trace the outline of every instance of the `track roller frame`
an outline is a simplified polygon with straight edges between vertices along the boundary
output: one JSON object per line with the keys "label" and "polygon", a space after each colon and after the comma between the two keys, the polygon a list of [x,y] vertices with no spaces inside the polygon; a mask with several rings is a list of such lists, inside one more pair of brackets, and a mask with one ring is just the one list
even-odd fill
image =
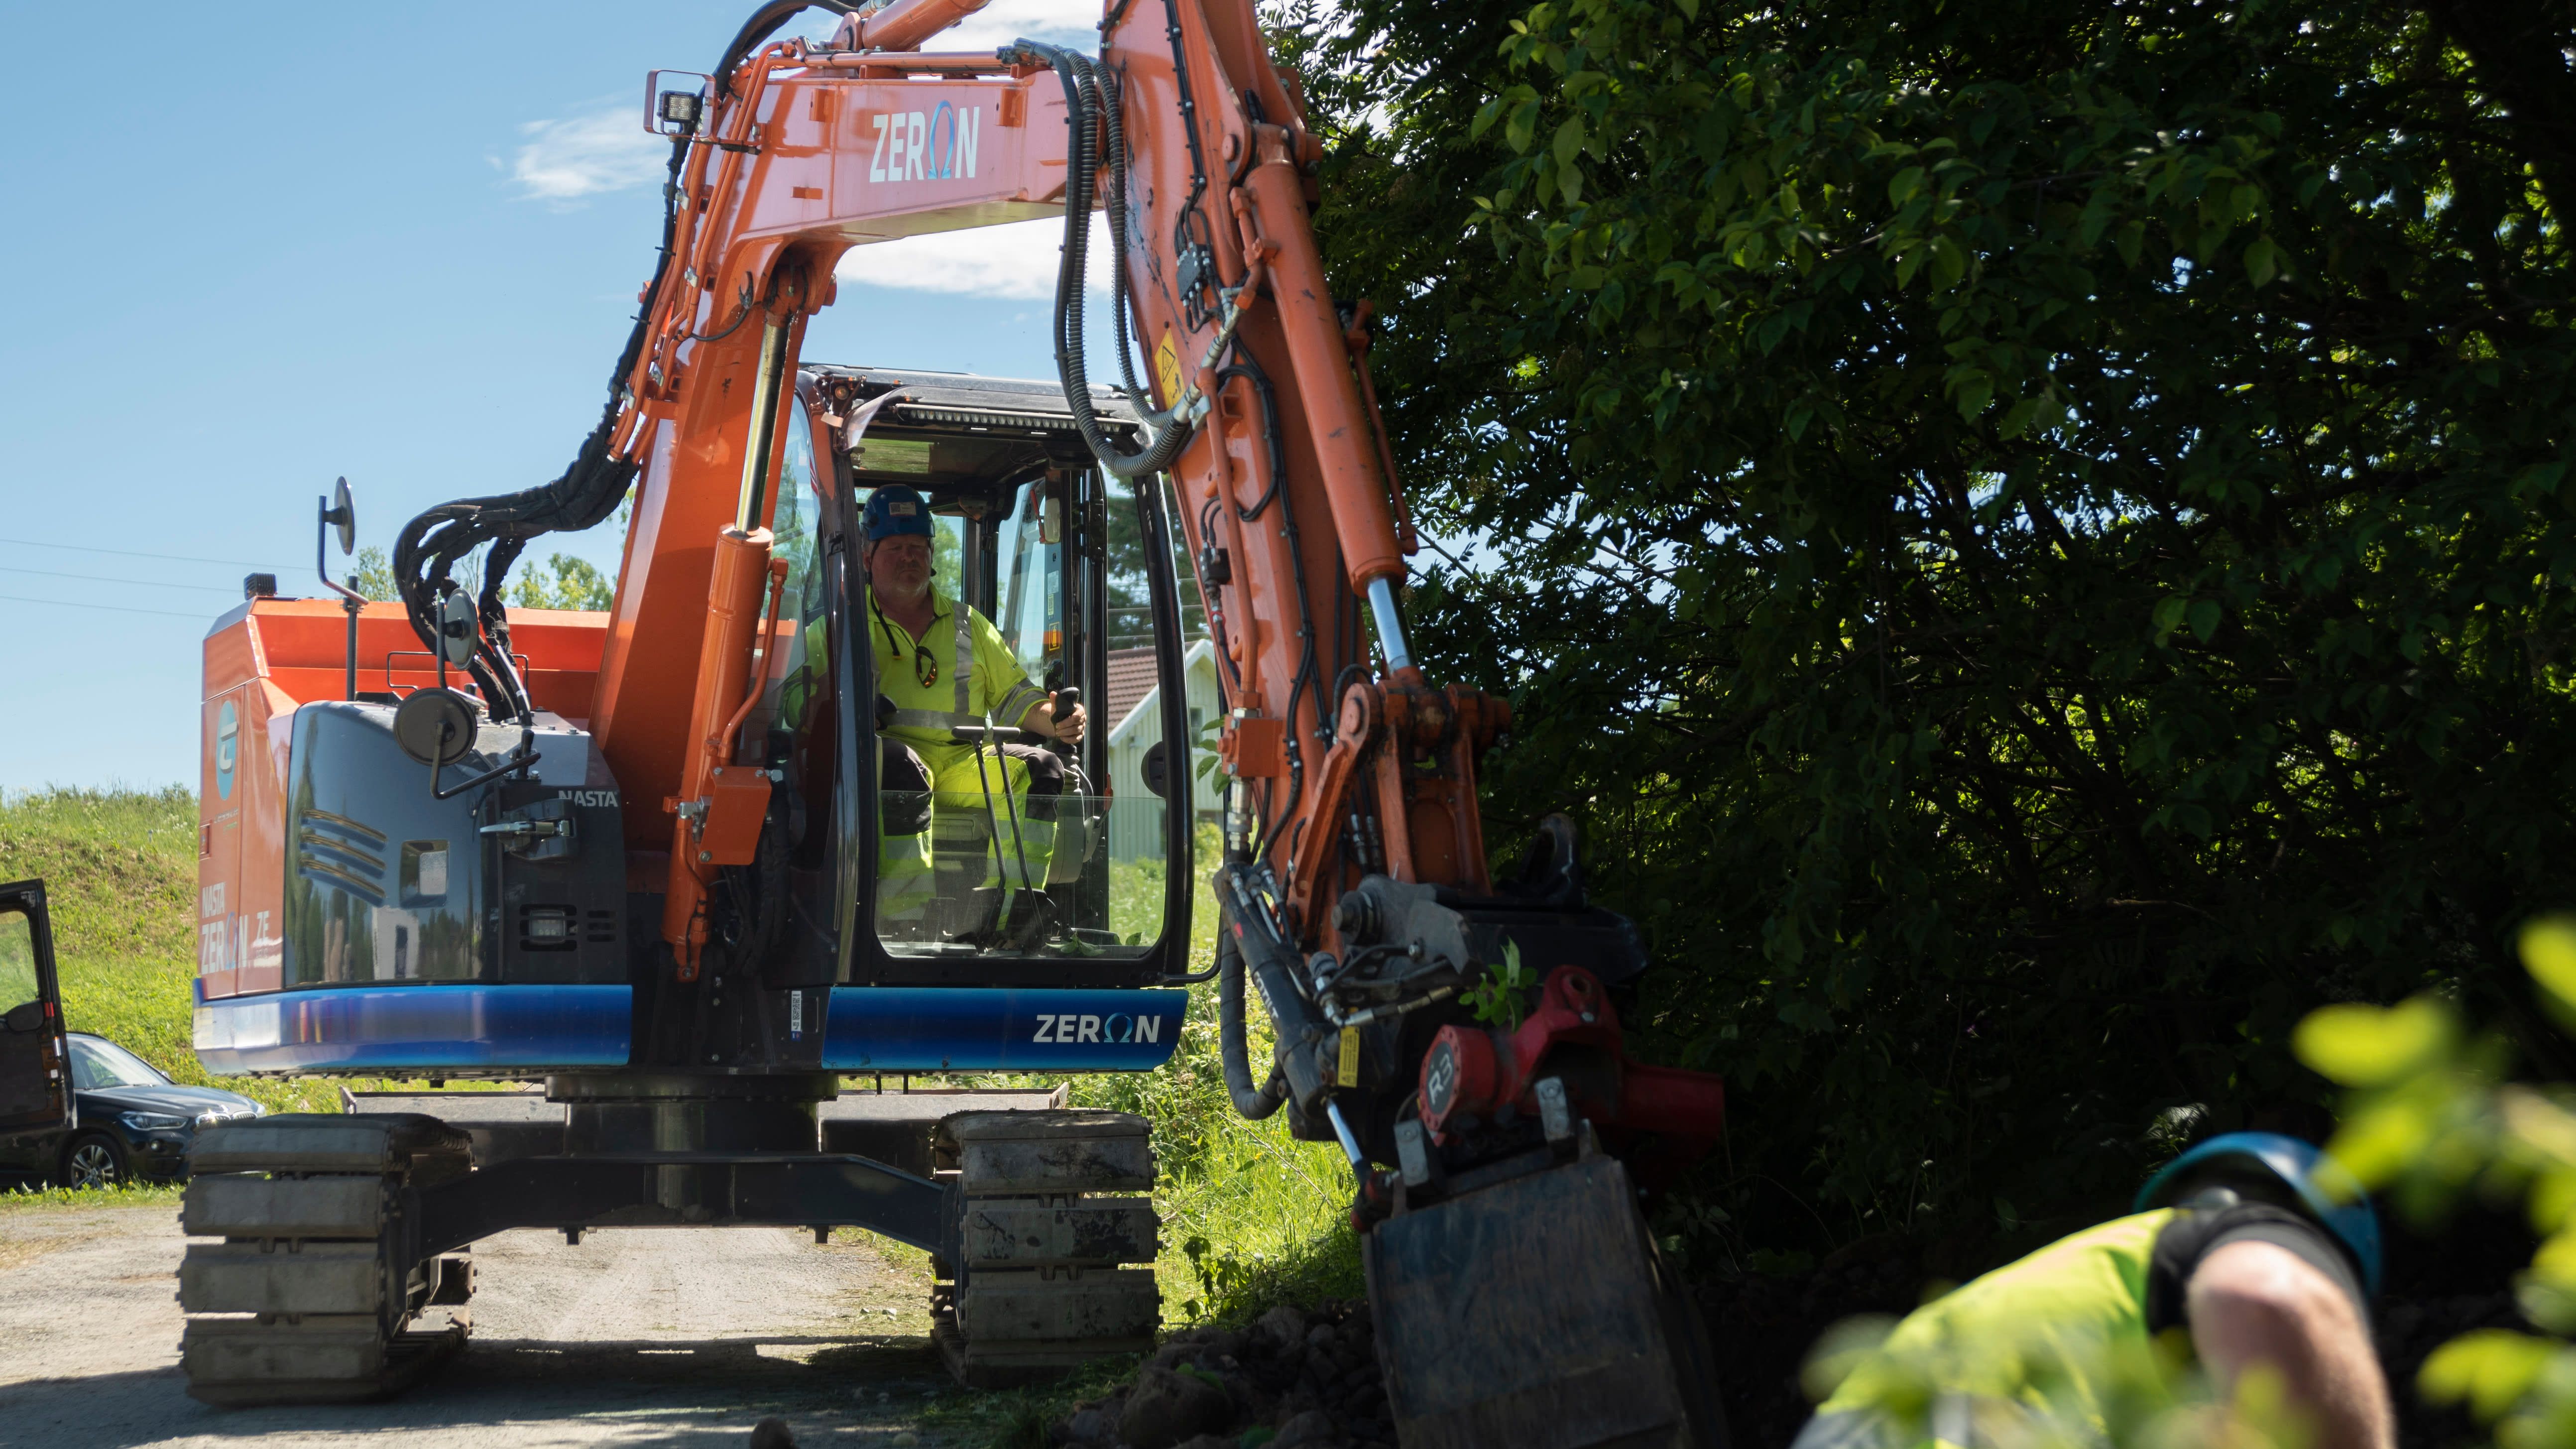
{"label": "track roller frame", "polygon": [[[191,1175],[179,1220],[190,1237],[223,1239],[188,1244],[180,1268],[178,1298],[187,1316],[180,1349],[191,1397],[229,1406],[365,1400],[402,1390],[462,1347],[471,1323],[461,1306],[471,1291],[471,1267],[461,1259],[419,1255],[408,1203],[419,1188],[463,1178],[473,1167],[467,1136],[430,1117],[290,1114],[208,1128],[189,1147]],[[458,1307],[441,1326],[414,1329],[416,1316],[431,1305]]]}
{"label": "track roller frame", "polygon": [[1161,1306],[1151,1265],[1159,1250],[1159,1224],[1150,1199],[1156,1168],[1148,1123],[1132,1114],[1075,1110],[960,1113],[941,1120],[934,1137],[935,1176],[956,1191],[960,1221],[953,1254],[934,1258],[933,1338],[953,1376],[970,1387],[1001,1388],[1048,1379],[1104,1356],[1150,1350]]}

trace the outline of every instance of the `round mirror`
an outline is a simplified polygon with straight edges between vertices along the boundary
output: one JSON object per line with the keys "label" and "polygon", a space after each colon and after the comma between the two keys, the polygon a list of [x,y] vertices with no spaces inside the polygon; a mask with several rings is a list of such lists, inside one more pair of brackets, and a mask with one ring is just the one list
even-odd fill
{"label": "round mirror", "polygon": [[477,734],[472,706],[463,695],[451,690],[432,687],[419,689],[404,698],[395,711],[392,728],[399,747],[417,761],[445,766],[457,763],[472,749]]}
{"label": "round mirror", "polygon": [[353,494],[349,484],[344,476],[336,479],[332,497],[332,516],[335,521],[339,545],[344,555],[354,552],[355,531]]}
{"label": "round mirror", "polygon": [[449,594],[440,608],[442,649],[451,667],[463,668],[471,663],[478,640],[476,611],[471,597],[465,590],[457,589]]}

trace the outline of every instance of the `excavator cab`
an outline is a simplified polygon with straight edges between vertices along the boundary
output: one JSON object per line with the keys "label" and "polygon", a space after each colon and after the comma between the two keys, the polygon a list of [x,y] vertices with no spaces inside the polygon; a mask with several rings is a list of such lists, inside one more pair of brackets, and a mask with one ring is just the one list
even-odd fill
{"label": "excavator cab", "polygon": [[[1189,731],[1188,655],[1171,552],[1158,489],[1133,487],[1101,473],[1055,385],[958,374],[808,366],[797,388],[805,427],[790,429],[771,532],[787,573],[763,690],[744,739],[763,739],[789,793],[791,914],[820,922],[847,910],[846,930],[801,933],[813,973],[852,983],[1142,985],[1183,970],[1195,814],[1187,771],[1166,768]],[[934,589],[946,608],[960,601],[994,626],[1022,680],[1091,714],[1085,737],[1072,743],[958,711],[932,721],[894,707],[886,672],[902,670],[943,699],[956,662],[900,649],[881,619],[871,626],[863,516],[872,492],[896,484],[919,491],[932,513]],[[1103,390],[1097,410],[1115,426],[1134,427],[1124,403]],[[860,765],[840,795],[843,751]]]}

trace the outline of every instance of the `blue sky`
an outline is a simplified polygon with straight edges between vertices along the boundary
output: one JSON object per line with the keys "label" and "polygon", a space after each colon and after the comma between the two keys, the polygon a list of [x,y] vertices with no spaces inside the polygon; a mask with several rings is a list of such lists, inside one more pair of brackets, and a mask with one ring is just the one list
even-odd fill
{"label": "blue sky", "polygon": [[[658,238],[661,147],[639,128],[646,71],[709,68],[753,5],[641,1],[453,4],[167,7],[148,14],[27,5],[0,7],[0,53],[15,57],[15,137],[0,168],[13,214],[0,239],[13,319],[0,352],[0,669],[14,696],[0,716],[0,789],[193,782],[201,638],[252,568],[274,568],[286,593],[312,594],[313,501],[344,473],[359,493],[361,543],[386,546],[413,512],[446,499],[533,486],[557,475],[594,420]],[[1045,224],[859,250],[873,282],[857,283],[845,262],[839,301],[810,327],[806,358],[1052,377],[1046,320],[1056,242]],[[1099,11],[1081,0],[1000,0],[936,48],[989,45],[1016,34],[1083,40]],[[563,545],[613,571],[620,541],[603,529]]]}

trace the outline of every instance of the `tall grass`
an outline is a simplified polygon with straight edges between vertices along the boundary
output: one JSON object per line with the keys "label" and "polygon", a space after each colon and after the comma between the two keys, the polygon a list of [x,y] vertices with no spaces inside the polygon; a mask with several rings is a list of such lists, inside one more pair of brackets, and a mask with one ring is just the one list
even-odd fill
{"label": "tall grass", "polygon": [[[1194,986],[1174,1055],[1156,1072],[1077,1075],[1070,1080],[1072,1105],[1136,1113],[1151,1123],[1160,1177],[1155,1201],[1164,1223],[1158,1269],[1168,1319],[1242,1319],[1278,1302],[1355,1295],[1361,1291],[1356,1242],[1346,1216],[1354,1184],[1337,1146],[1292,1140],[1284,1111],[1258,1124],[1235,1114],[1222,1078],[1216,984]],[[1122,930],[1161,922],[1166,864],[1159,860],[1112,861],[1110,872],[1111,914]],[[1213,960],[1220,917],[1204,872],[1219,858],[1221,842],[1214,824],[1199,824],[1194,859],[1202,874],[1192,898],[1188,962],[1201,969]],[[950,1074],[938,1080],[962,1086],[1052,1086],[1056,1079],[1024,1074]],[[1271,1042],[1257,1005],[1253,1007],[1248,1050],[1256,1077],[1266,1074]]]}
{"label": "tall grass", "polygon": [[[1194,988],[1178,1049],[1166,1067],[1152,1073],[1085,1076],[1074,1080],[1071,1097],[1077,1105],[1138,1113],[1152,1125],[1160,1176],[1155,1200],[1163,1222],[1162,1254],[1157,1266],[1168,1317],[1240,1319],[1278,1302],[1356,1295],[1360,1290],[1356,1241],[1346,1219],[1353,1183],[1345,1159],[1332,1143],[1299,1143],[1290,1137],[1284,1110],[1263,1122],[1247,1121],[1235,1114],[1222,1080],[1214,983]],[[1194,935],[1206,935],[1195,957],[1204,963],[1213,953],[1214,904],[1203,889],[1193,915]],[[1267,1071],[1268,1041],[1256,1028],[1250,1048],[1256,1076]]]}

